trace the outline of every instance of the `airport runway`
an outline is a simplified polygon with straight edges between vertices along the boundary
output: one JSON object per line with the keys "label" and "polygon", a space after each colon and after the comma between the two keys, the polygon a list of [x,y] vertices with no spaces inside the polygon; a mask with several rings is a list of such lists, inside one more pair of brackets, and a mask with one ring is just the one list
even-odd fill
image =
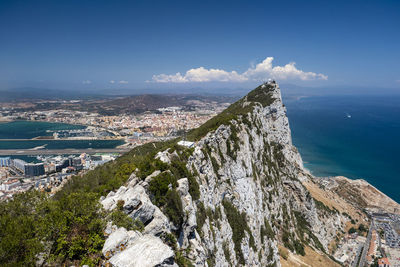
{"label": "airport runway", "polygon": [[110,149],[42,149],[38,150],[20,149],[4,149],[0,150],[0,156],[9,155],[52,155],[73,154],[78,154],[85,153],[89,154],[104,153],[124,153],[129,151],[131,149],[121,148],[114,148]]}

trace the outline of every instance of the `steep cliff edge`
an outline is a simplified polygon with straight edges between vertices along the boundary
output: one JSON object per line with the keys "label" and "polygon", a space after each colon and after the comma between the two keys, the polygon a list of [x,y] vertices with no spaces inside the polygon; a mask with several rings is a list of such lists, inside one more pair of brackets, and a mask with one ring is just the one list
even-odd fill
{"label": "steep cliff edge", "polygon": [[[147,247],[166,252],[161,254],[153,253],[152,265],[165,266],[231,266],[281,266],[278,246],[282,245],[295,255],[305,255],[305,251],[312,250],[322,255],[329,252],[329,245],[344,227],[349,218],[337,210],[335,205],[325,205],[323,193],[317,201],[302,183],[312,183],[313,178],[303,167],[300,155],[292,144],[289,123],[278,86],[274,81],[261,85],[212,120],[188,134],[188,138],[195,142],[191,149],[174,144],[160,152],[132,174],[126,186],[102,199],[103,208],[110,210],[119,208],[134,219],[144,223],[144,232],[128,232],[109,225],[107,232],[109,236],[105,244],[115,244],[103,249],[103,253],[113,266],[124,266],[122,259],[134,266],[145,266],[138,256],[146,252],[146,248],[136,249],[146,239]],[[163,248],[165,244],[170,250]]]}

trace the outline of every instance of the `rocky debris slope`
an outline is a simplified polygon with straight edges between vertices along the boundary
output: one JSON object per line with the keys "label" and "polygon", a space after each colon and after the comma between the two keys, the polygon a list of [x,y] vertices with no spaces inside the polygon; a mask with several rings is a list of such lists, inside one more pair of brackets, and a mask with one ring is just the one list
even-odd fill
{"label": "rocky debris slope", "polygon": [[[126,186],[110,194],[100,201],[106,210],[117,209],[118,203],[123,203],[122,209],[132,219],[142,221],[145,230],[141,233],[114,227],[104,246],[103,252],[113,266],[145,266],[146,261],[143,255],[153,255],[149,264],[160,266],[192,264],[196,266],[281,266],[277,244],[281,244],[296,254],[305,254],[304,248],[308,246],[322,253],[327,252],[329,244],[343,227],[348,218],[313,198],[302,182],[313,178],[303,168],[301,158],[296,148],[292,145],[290,128],[278,85],[274,82],[269,82],[257,88],[220,115],[212,119],[213,127],[204,135],[196,136],[197,140],[194,149],[183,148],[179,151],[170,148],[157,154],[156,158],[168,166],[172,164],[176,158],[187,154],[185,161],[186,177],[182,177],[165,168],[142,179],[137,178],[138,171],[133,173]],[[158,189],[152,188],[152,183],[159,182],[161,186],[168,179],[167,198],[160,198]],[[175,205],[180,212],[171,211],[170,203]],[[198,193],[192,190],[195,184],[198,186]],[[176,241],[172,238],[164,239],[172,235],[176,237]],[[198,132],[205,131],[203,126]],[[179,204],[174,200],[177,196]]]}
{"label": "rocky debris slope", "polygon": [[332,191],[333,191],[361,210],[364,209],[369,209],[386,212],[400,214],[400,205],[389,197],[370,184],[366,181],[361,179],[353,180],[347,178],[342,176],[336,176],[338,177],[333,177],[328,180],[319,180],[320,183],[328,183],[327,187]]}

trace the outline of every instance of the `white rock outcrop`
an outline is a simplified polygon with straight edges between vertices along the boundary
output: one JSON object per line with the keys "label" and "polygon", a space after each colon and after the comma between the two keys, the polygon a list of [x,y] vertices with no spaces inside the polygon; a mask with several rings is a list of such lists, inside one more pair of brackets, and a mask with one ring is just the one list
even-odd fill
{"label": "white rock outcrop", "polygon": [[102,252],[105,257],[112,266],[121,267],[142,267],[165,266],[177,266],[174,262],[174,253],[171,248],[165,244],[157,237],[151,234],[147,234],[143,235],[139,232],[135,231],[128,231],[124,228],[121,227],[110,234],[105,243]]}

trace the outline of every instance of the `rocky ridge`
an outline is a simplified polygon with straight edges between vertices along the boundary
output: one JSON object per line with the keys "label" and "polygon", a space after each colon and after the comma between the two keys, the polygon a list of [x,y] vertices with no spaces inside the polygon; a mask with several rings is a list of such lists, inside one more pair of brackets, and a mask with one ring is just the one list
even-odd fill
{"label": "rocky ridge", "polygon": [[[268,82],[260,86],[234,104],[225,112],[213,119],[220,122],[203,135],[197,135],[194,148],[169,148],[158,153],[154,159],[163,162],[166,166],[184,154],[189,155],[183,160],[189,177],[175,177],[166,189],[171,198],[177,194],[180,203],[175,203],[180,211],[176,217],[164,202],[159,200],[151,184],[165,177],[173,177],[169,170],[156,170],[144,178],[140,178],[139,171],[133,172],[127,184],[100,200],[106,210],[121,208],[128,216],[143,223],[145,229],[141,232],[131,231],[109,224],[106,230],[108,237],[103,249],[103,254],[112,266],[239,266],[281,266],[278,245],[283,245],[295,254],[305,255],[305,246],[321,253],[329,253],[329,244],[345,226],[349,218],[336,210],[325,205],[314,198],[303,184],[314,179],[303,167],[301,157],[292,143],[289,124],[279,87],[275,82]],[[190,192],[195,184],[198,188],[198,196]]]}

